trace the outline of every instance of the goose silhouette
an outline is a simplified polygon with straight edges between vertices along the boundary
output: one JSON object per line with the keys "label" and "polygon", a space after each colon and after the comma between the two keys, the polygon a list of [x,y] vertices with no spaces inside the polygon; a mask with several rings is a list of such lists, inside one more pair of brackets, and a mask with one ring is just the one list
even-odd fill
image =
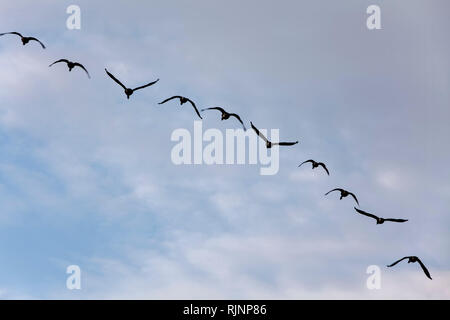
{"label": "goose silhouette", "polygon": [[196,113],[199,117],[201,119],[203,119],[200,114],[195,104],[191,99],[181,96],[180,96],[176,95],[178,96],[173,96],[159,103],[159,104],[163,104],[173,99],[179,99],[180,103],[181,106],[186,103],[189,102],[192,106],[194,109]]}
{"label": "goose silhouette", "polygon": [[253,124],[254,123],[250,122],[251,124],[252,129],[256,132],[259,137],[264,140],[266,144],[266,148],[268,148],[268,149],[275,145],[284,146],[290,146],[294,145],[298,143],[298,141],[292,142],[272,142],[267,139]]}
{"label": "goose silhouette", "polygon": [[426,276],[431,280],[432,280],[432,278],[428,270],[422,262],[417,256],[406,256],[389,265],[386,266],[388,267],[392,267],[399,263],[400,262],[405,259],[408,259],[408,263],[414,263],[418,262]]}
{"label": "goose silhouette", "polygon": [[23,36],[18,32],[7,32],[5,33],[0,33],[0,37],[1,36],[8,34],[18,35],[21,39],[23,45],[25,45],[31,41],[36,41],[41,45],[43,49],[46,49],[45,45],[39,40],[37,38],[33,37],[27,37]]}
{"label": "goose silhouette", "polygon": [[221,121],[229,119],[231,117],[235,117],[242,125],[244,130],[246,130],[246,128],[243,122],[240,117],[240,116],[235,113],[229,113],[222,108],[220,107],[213,107],[209,108],[206,108],[201,110],[202,112],[206,110],[217,110],[221,112]]}
{"label": "goose silhouette", "polygon": [[409,221],[406,219],[402,219],[386,218],[382,218],[370,213],[366,212],[355,207],[354,208],[355,210],[362,215],[364,215],[372,218],[376,220],[376,224],[382,224],[387,221],[390,222],[394,222],[401,223]]}
{"label": "goose silhouette", "polygon": [[153,85],[159,81],[159,79],[156,80],[147,84],[133,89],[129,88],[128,88],[124,85],[112,74],[105,68],[105,70],[109,77],[112,79],[123,88],[125,93],[127,97],[127,100],[134,92],[134,91],[145,88],[149,86]]}
{"label": "goose silhouette", "polygon": [[321,162],[317,162],[311,159],[309,160],[307,160],[301,163],[298,167],[302,166],[304,164],[309,162],[312,163],[312,169],[314,169],[320,166],[325,170],[328,175],[330,175],[330,174],[325,164]]}
{"label": "goose silhouette", "polygon": [[77,62],[73,62],[66,59],[62,59],[58,60],[49,65],[49,67],[53,66],[54,64],[63,62],[66,63],[70,73],[74,67],[79,67],[85,71],[89,79],[90,77],[89,73],[87,70],[83,65]]}
{"label": "goose silhouette", "polygon": [[325,196],[332,192],[337,191],[341,192],[340,199],[341,200],[346,197],[350,195],[351,196],[352,196],[358,205],[359,207],[359,203],[358,200],[354,194],[353,193],[343,189],[339,188],[334,188],[336,189],[331,190],[325,194]]}

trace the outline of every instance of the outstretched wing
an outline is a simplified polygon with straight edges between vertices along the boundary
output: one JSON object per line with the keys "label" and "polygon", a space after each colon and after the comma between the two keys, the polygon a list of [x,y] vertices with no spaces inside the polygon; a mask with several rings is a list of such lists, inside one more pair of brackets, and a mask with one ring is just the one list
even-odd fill
{"label": "outstretched wing", "polygon": [[374,215],[359,209],[355,207],[354,208],[357,212],[361,214],[375,219],[376,220],[378,220],[378,217]]}
{"label": "outstretched wing", "polygon": [[192,100],[188,99],[187,99],[189,102],[193,107],[195,111],[199,117],[201,120],[202,118],[195,104]]}
{"label": "outstretched wing", "polygon": [[251,124],[251,126],[255,132],[256,132],[258,136],[262,138],[267,144],[268,140],[261,132],[260,134],[260,131],[252,124],[254,123],[250,122]]}
{"label": "outstretched wing", "polygon": [[176,98],[181,99],[182,97],[180,96],[173,96],[169,98],[164,100],[165,101],[163,101],[157,104],[163,104],[173,99],[178,99]]}
{"label": "outstretched wing", "polygon": [[329,176],[330,174],[325,164],[321,162],[319,163],[318,164],[318,165],[323,167],[323,168],[327,173]]}
{"label": "outstretched wing", "polygon": [[75,62],[74,65],[79,67],[83,69],[86,73],[88,77],[89,79],[90,77],[90,75],[86,68],[81,64],[77,62]]}
{"label": "outstretched wing", "polygon": [[49,67],[50,67],[57,63],[63,62],[67,63],[70,62],[66,59],[62,59],[58,60],[49,65]]}
{"label": "outstretched wing", "polygon": [[309,160],[307,160],[301,163],[298,167],[299,167],[306,163],[311,162],[309,163],[314,163],[315,161],[311,159]]}
{"label": "outstretched wing", "polygon": [[238,115],[234,113],[230,113],[229,115],[236,118],[242,125],[245,132],[247,130],[244,124],[239,115]]}
{"label": "outstretched wing", "polygon": [[350,192],[349,193],[355,200],[359,207],[359,203],[358,200],[354,194]]}
{"label": "outstretched wing", "polygon": [[0,37],[1,36],[8,34],[12,34],[20,36],[22,39],[23,37],[20,33],[16,32],[7,32],[5,33],[0,33]]}
{"label": "outstretched wing", "polygon": [[294,141],[296,142],[277,142],[271,144],[273,145],[288,146],[294,145],[298,143],[298,141]]}
{"label": "outstretched wing", "polygon": [[33,37],[29,37],[29,40],[37,41],[42,47],[44,49],[46,49],[45,45],[39,40],[37,38]]}
{"label": "outstretched wing", "polygon": [[222,113],[226,113],[226,112],[223,108],[219,107],[209,107],[211,108],[207,108],[201,109],[201,111],[210,110],[218,110]]}
{"label": "outstretched wing", "polygon": [[108,74],[111,79],[112,79],[118,84],[125,90],[127,89],[120,81],[105,68],[106,73]]}
{"label": "outstretched wing", "polygon": [[422,268],[427,277],[432,280],[432,278],[428,270],[419,258],[417,258],[418,262]]}
{"label": "outstretched wing", "polygon": [[149,86],[153,85],[159,81],[159,77],[158,79],[145,85],[138,87],[133,89],[133,91],[148,87]]}
{"label": "outstretched wing", "polygon": [[388,218],[383,220],[387,221],[396,222],[403,223],[401,222],[406,222],[409,220],[405,219],[398,219]]}
{"label": "outstretched wing", "polygon": [[334,191],[338,191],[342,192],[344,190],[340,188],[336,188],[332,190],[331,190],[325,194],[325,196]]}
{"label": "outstretched wing", "polygon": [[404,257],[389,265],[386,266],[388,267],[392,267],[396,265],[398,263],[405,259],[407,259],[410,257],[406,256],[408,257]]}

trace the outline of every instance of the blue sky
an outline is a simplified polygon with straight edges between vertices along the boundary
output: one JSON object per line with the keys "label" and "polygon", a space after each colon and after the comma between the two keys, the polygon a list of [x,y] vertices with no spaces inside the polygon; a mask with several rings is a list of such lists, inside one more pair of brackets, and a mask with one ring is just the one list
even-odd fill
{"label": "blue sky", "polygon": [[[284,298],[289,299],[334,298],[425,298],[448,299],[450,295],[450,247],[449,226],[450,172],[444,167],[450,160],[448,144],[450,46],[445,33],[449,30],[448,1],[277,1],[145,1],[77,1],[81,9],[81,30],[66,29],[66,9],[73,1],[42,1],[38,3],[26,1],[0,3],[1,32],[16,30],[40,38],[47,46],[47,51],[32,43],[24,47],[14,35],[0,38],[0,270],[0,298],[90,298],[228,298],[243,299]],[[160,106],[156,103],[175,94],[189,96],[201,107],[220,105],[265,129],[278,128],[282,139],[300,139],[297,146],[280,150],[280,172],[274,176],[260,176],[258,166],[175,166],[170,159],[172,131],[178,128],[193,129],[193,110],[173,104]],[[336,186],[355,191],[364,210],[383,216],[409,218],[408,223],[376,225],[373,221],[354,214],[352,201],[322,194]],[[160,82],[126,99],[121,89],[104,74],[105,67],[132,87],[160,78]],[[434,281],[427,280],[417,265],[400,265],[390,270],[383,266],[405,255],[419,255],[429,268]],[[381,6],[382,30],[369,31],[366,27],[366,8],[373,3]],[[78,264],[82,271],[82,290],[66,290],[66,266]],[[382,268],[381,290],[366,289],[366,267],[377,264]],[[47,65],[61,57],[84,63],[93,79],[89,80],[82,71]],[[232,120],[221,122],[216,113],[204,113],[203,127],[224,130],[236,126]],[[327,163],[331,176],[296,165],[310,157]]]}

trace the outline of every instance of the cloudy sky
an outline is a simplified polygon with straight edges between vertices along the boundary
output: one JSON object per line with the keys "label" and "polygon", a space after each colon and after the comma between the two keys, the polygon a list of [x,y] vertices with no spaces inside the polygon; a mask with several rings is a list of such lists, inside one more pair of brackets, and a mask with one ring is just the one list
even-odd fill
{"label": "cloudy sky", "polygon": [[[313,299],[450,298],[450,171],[445,167],[450,160],[450,97],[448,0],[340,1],[193,0],[189,1],[77,1],[81,9],[81,30],[66,29],[67,8],[73,1],[17,1],[0,1],[0,32],[15,31],[40,38],[48,47],[43,51],[36,42],[23,46],[15,35],[0,37],[0,298],[42,298],[93,299],[124,298]],[[280,170],[275,176],[260,176],[258,165],[174,165],[171,160],[171,133],[178,128],[193,130],[195,115],[190,107],[179,107],[176,102],[161,106],[156,103],[177,93],[192,98],[199,107],[223,106],[263,129],[280,129],[280,139],[300,139],[297,146],[280,150]],[[356,192],[362,209],[386,217],[408,218],[408,223],[376,225],[375,221],[355,214],[352,199],[338,200],[338,193],[324,197],[325,192],[338,186]],[[129,100],[104,72],[105,67],[132,88],[160,77],[158,84],[134,94]],[[402,263],[391,269],[384,266],[406,255],[418,255],[428,267],[434,280],[427,280],[417,264]],[[232,120],[221,122],[216,112],[204,113],[203,127],[224,130],[239,125]],[[66,289],[66,269],[70,265],[80,265],[82,290]],[[382,30],[368,30],[366,8],[372,4],[380,4]],[[68,73],[65,65],[47,66],[60,57],[82,62],[92,74],[90,81],[80,69]],[[381,267],[381,290],[369,290],[366,285],[368,265]],[[320,169],[296,168],[300,162],[310,158],[326,162],[332,175],[328,178]]]}

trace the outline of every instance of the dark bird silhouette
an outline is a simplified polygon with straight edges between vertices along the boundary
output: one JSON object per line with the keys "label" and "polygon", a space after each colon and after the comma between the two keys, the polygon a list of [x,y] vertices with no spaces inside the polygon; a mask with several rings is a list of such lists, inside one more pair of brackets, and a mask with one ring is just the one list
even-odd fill
{"label": "dark bird silhouette", "polygon": [[340,199],[341,200],[346,197],[350,195],[352,196],[358,205],[359,207],[359,204],[358,200],[354,194],[350,192],[340,188],[336,188],[332,190],[331,190],[325,194],[325,196],[334,191],[340,191],[341,194]]}
{"label": "dark bird silhouette", "polygon": [[66,59],[62,59],[58,60],[49,65],[49,67],[53,66],[54,64],[62,62],[66,63],[69,69],[69,73],[75,67],[79,67],[85,71],[89,79],[90,77],[89,73],[87,70],[83,65],[77,62],[73,62]]}
{"label": "dark bird silhouette", "polygon": [[34,37],[25,37],[20,34],[21,33],[15,32],[7,32],[5,33],[0,33],[0,37],[1,36],[8,34],[12,34],[17,35],[20,37],[23,44],[24,45],[25,45],[30,41],[37,41],[42,47],[44,49],[46,48],[44,44],[41,41]]}
{"label": "dark bird silhouette", "polygon": [[250,122],[253,129],[257,134],[259,137],[263,139],[266,143],[266,147],[269,148],[270,148],[275,145],[286,146],[290,146],[294,145],[298,143],[298,141],[292,142],[279,142],[273,143],[266,138],[253,124],[254,123]]}
{"label": "dark bird silhouette", "polygon": [[407,219],[399,219],[387,218],[383,218],[376,216],[372,214],[359,209],[355,207],[354,208],[357,212],[361,214],[375,219],[376,220],[376,224],[382,224],[386,221],[402,223],[408,221]]}
{"label": "dark bird silhouette", "polygon": [[182,105],[188,102],[192,105],[195,111],[201,120],[202,118],[194,102],[188,98],[181,96],[173,96],[169,98],[159,103],[159,104],[163,104],[173,99],[179,99],[180,101],[180,105]]}
{"label": "dark bird silhouette", "polygon": [[298,167],[302,166],[305,163],[311,162],[312,164],[312,169],[314,169],[318,167],[318,166],[322,166],[325,171],[326,171],[329,176],[330,174],[325,164],[321,162],[317,162],[311,159],[306,161],[305,161],[301,163]]}
{"label": "dark bird silhouette", "polygon": [[239,115],[238,115],[234,113],[229,113],[222,108],[220,107],[212,107],[210,108],[206,108],[201,110],[202,112],[206,110],[217,110],[221,112],[222,113],[221,118],[222,121],[225,120],[229,119],[231,117],[235,117],[242,125],[244,130],[246,130],[246,128],[244,124]]}
{"label": "dark bird silhouette", "polygon": [[132,95],[134,91],[145,88],[154,84],[158,82],[160,80],[158,79],[156,80],[147,84],[133,89],[125,87],[120,81],[105,68],[105,70],[109,77],[112,79],[123,88],[125,93],[127,97],[128,100],[131,95]]}
{"label": "dark bird silhouette", "polygon": [[387,265],[387,267],[392,267],[394,266],[401,261],[405,259],[408,259],[408,263],[413,263],[418,262],[420,265],[423,271],[428,278],[432,280],[432,278],[428,270],[422,262],[417,256],[406,256],[391,264],[392,265]]}

